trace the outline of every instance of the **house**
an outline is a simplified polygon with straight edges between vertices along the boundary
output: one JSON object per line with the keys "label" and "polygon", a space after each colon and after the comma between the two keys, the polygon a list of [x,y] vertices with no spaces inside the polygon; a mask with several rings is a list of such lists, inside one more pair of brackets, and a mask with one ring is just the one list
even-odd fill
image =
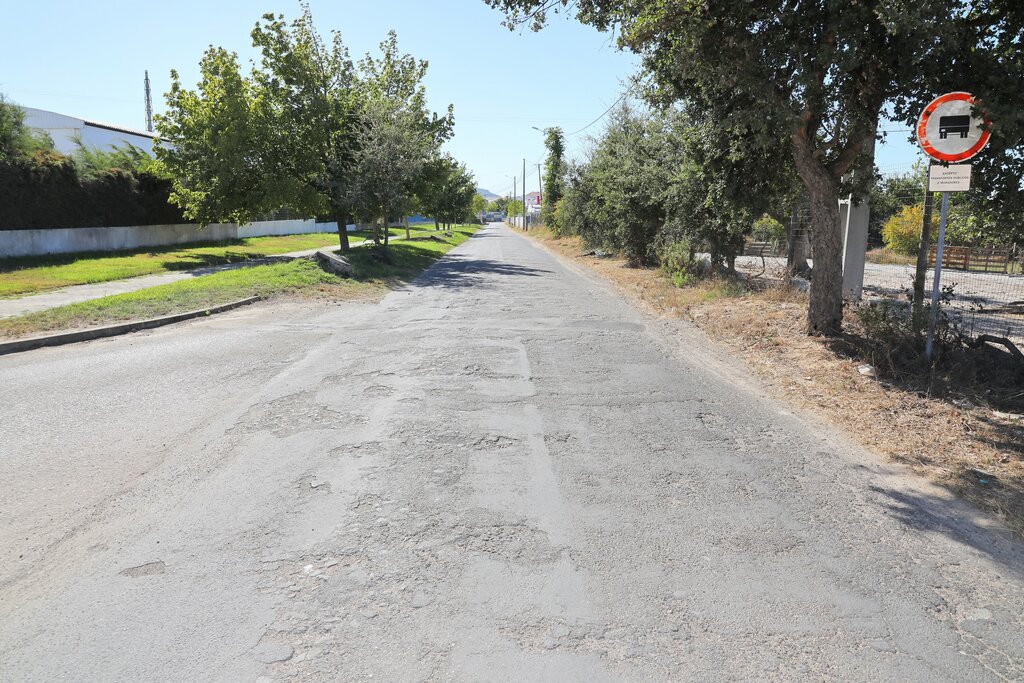
{"label": "house", "polygon": [[33,129],[46,132],[52,139],[57,152],[70,155],[77,150],[76,137],[87,147],[92,148],[108,149],[112,146],[123,146],[127,143],[139,148],[148,154],[153,155],[153,143],[159,136],[152,132],[83,119],[49,111],[28,107],[22,107],[25,113],[24,124]]}

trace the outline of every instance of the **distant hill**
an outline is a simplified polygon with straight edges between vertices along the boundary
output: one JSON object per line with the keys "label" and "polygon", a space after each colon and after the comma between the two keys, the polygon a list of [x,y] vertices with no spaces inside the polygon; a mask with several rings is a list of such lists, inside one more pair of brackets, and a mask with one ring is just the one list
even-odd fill
{"label": "distant hill", "polygon": [[476,192],[489,202],[498,199],[500,196],[488,190],[483,188],[477,187]]}

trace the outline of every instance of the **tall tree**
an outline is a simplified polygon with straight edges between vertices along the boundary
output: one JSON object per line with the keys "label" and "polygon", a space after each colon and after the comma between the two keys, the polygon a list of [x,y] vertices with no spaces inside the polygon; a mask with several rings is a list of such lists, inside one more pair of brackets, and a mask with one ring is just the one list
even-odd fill
{"label": "tall tree", "polygon": [[249,222],[288,203],[292,192],[300,190],[300,186],[287,182],[279,184],[273,183],[275,170],[283,163],[272,156],[270,139],[275,134],[257,95],[255,83],[241,74],[237,55],[222,48],[210,47],[199,62],[201,78],[195,91],[184,88],[176,71],[171,72],[171,87],[166,96],[167,113],[155,116],[158,133],[170,144],[160,144],[155,148],[156,154],[174,178],[171,201],[181,207],[185,216],[204,225],[219,221]]}
{"label": "tall tree", "polygon": [[[844,180],[858,166],[857,180],[870,180],[870,166],[861,154],[875,134],[883,105],[891,101],[904,116],[943,83],[955,82],[959,90],[969,85],[986,103],[1008,103],[1018,97],[1023,64],[1020,55],[1024,9],[1009,0],[954,0],[942,3],[925,3],[909,0],[866,0],[854,3],[819,0],[729,0],[715,3],[669,0],[485,0],[490,6],[503,8],[511,25],[527,22],[540,29],[550,11],[570,11],[583,22],[603,30],[618,27],[620,45],[643,55],[645,66],[661,87],[678,94],[695,92],[718,108],[726,107],[738,96],[755,100],[759,106],[732,109],[731,118],[744,121],[753,136],[775,136],[782,130],[789,138],[792,160],[810,198],[814,267],[807,326],[811,334],[834,334],[840,330],[842,317],[842,240],[838,208],[839,195],[848,191]],[[1024,123],[1018,118],[1006,127],[1013,128]]]}
{"label": "tall tree", "polygon": [[471,202],[471,213],[478,218],[481,218],[481,214],[485,211],[487,205],[487,201],[481,194],[474,192]]}
{"label": "tall tree", "polygon": [[325,43],[315,28],[309,6],[303,3],[301,16],[289,25],[281,18],[267,13],[252,32],[253,45],[262,51],[261,67],[253,71],[260,113],[274,133],[268,137],[270,168],[277,177],[287,179],[288,199],[284,206],[309,215],[328,213],[336,222],[341,250],[348,251],[347,225],[353,210],[353,187],[355,179],[355,161],[361,145],[361,102],[358,77],[339,31],[332,32],[330,43]]}
{"label": "tall tree", "polygon": [[564,133],[560,127],[545,128],[545,145],[547,152],[544,170],[541,222],[557,231],[555,210],[564,195],[564,179],[566,171],[564,155],[565,151]]}
{"label": "tall tree", "polygon": [[392,30],[380,46],[381,57],[366,56],[359,64],[363,98],[362,141],[356,164],[355,199],[363,214],[380,221],[383,230],[375,230],[375,242],[388,244],[390,220],[413,205],[421,177],[428,172],[430,160],[436,157],[439,147],[451,137],[454,125],[452,107],[442,116],[430,111],[426,104],[426,94],[422,81],[427,71],[428,63],[399,52],[396,33]]}
{"label": "tall tree", "polygon": [[327,44],[315,30],[309,7],[304,4],[302,16],[288,24],[282,16],[265,15],[252,31],[253,44],[262,55],[249,77],[242,75],[236,54],[211,46],[200,63],[202,78],[196,90],[184,89],[176,72],[172,72],[172,87],[167,96],[168,114],[157,118],[160,134],[172,143],[157,149],[175,179],[174,201],[184,208],[187,216],[204,224],[224,220],[250,222],[276,209],[289,208],[303,215],[330,215],[337,223],[341,249],[349,249],[346,226],[356,210],[385,224],[382,241],[387,242],[387,222],[407,208],[427,161],[453,132],[451,106],[443,117],[428,111],[422,81],[428,63],[400,53],[393,31],[381,45],[380,57],[367,55],[356,68],[338,32]]}

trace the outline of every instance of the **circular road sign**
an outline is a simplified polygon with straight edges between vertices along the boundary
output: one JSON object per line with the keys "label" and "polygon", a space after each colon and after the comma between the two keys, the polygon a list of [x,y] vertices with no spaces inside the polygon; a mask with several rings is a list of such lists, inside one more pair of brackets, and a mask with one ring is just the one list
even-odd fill
{"label": "circular road sign", "polygon": [[921,147],[927,155],[939,161],[948,162],[958,162],[974,157],[988,142],[990,137],[989,122],[986,118],[973,115],[972,110],[975,104],[974,97],[968,92],[951,92],[938,97],[928,104],[920,116],[917,127],[917,136]]}

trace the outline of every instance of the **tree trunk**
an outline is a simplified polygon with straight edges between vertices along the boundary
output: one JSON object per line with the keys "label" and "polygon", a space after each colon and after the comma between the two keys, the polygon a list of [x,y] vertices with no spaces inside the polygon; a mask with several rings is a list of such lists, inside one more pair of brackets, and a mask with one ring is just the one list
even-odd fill
{"label": "tree trunk", "polygon": [[934,196],[929,190],[928,185],[930,179],[926,176],[925,196],[924,201],[922,230],[919,244],[913,289],[913,318],[915,322],[923,319],[923,309],[926,274],[931,243],[931,236],[930,231],[932,219]]}
{"label": "tree trunk", "polygon": [[337,223],[337,228],[340,246],[340,251],[345,253],[349,252],[350,248],[347,232],[347,216],[341,209],[335,208],[334,212],[334,217]]}
{"label": "tree trunk", "polygon": [[838,182],[816,157],[813,142],[798,134],[794,138],[794,156],[796,168],[808,192],[810,199],[810,214],[813,266],[807,324],[807,334],[832,336],[840,333],[842,322],[842,232],[839,218],[838,197]]}
{"label": "tree trunk", "polygon": [[435,227],[435,231],[439,231],[440,230],[440,226],[438,218],[435,217],[434,219]]}
{"label": "tree trunk", "polygon": [[410,227],[407,221],[405,223],[405,229],[406,239],[409,240],[411,239],[410,228]]}
{"label": "tree trunk", "polygon": [[383,243],[386,248],[389,243],[390,228],[389,221],[389,211],[385,209],[383,222],[384,232],[384,236]]}
{"label": "tree trunk", "polygon": [[788,248],[787,253],[787,271],[792,275],[803,277],[808,276],[810,271],[806,258],[806,237],[804,232],[799,229],[799,214],[797,208],[794,204],[790,218],[787,233]]}

